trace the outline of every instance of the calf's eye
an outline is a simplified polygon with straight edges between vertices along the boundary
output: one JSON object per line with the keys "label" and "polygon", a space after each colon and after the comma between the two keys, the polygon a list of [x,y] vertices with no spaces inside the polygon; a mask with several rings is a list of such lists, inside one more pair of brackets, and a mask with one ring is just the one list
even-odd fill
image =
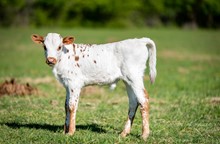
{"label": "calf's eye", "polygon": [[61,46],[59,46],[57,50],[59,51],[61,48]]}

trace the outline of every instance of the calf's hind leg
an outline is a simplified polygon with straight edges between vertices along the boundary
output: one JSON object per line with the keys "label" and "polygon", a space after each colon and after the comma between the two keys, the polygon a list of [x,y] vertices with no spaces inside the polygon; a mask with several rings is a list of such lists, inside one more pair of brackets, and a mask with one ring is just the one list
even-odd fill
{"label": "calf's hind leg", "polygon": [[133,83],[129,85],[127,83],[126,86],[127,90],[129,99],[129,108],[128,119],[125,125],[125,127],[122,133],[121,132],[121,136],[125,137],[126,135],[130,133],[131,127],[136,111],[138,104],[140,105],[140,109],[142,118],[142,137],[145,141],[149,135],[150,132],[149,127],[149,97],[147,92],[144,87],[145,86],[141,83],[138,84]]}
{"label": "calf's hind leg", "polygon": [[140,103],[140,108],[142,119],[142,137],[145,141],[148,137],[150,132],[149,127],[149,107],[150,109],[149,104],[149,96],[146,90],[144,89],[143,88],[144,98],[145,99],[143,103]]}
{"label": "calf's hind leg", "polygon": [[129,100],[129,105],[128,116],[124,129],[121,134],[122,137],[124,137],[128,134],[130,133],[132,124],[136,113],[136,111],[138,107],[138,102],[134,92],[130,85],[129,86],[126,82],[126,87]]}

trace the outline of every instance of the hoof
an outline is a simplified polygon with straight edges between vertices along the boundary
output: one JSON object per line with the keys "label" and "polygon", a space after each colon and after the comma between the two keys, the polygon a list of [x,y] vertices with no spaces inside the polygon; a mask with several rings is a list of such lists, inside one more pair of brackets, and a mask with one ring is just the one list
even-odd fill
{"label": "hoof", "polygon": [[149,135],[149,133],[145,134],[144,134],[140,137],[145,141],[146,141]]}
{"label": "hoof", "polygon": [[124,138],[125,137],[130,133],[127,133],[123,131],[124,132],[121,132],[120,136]]}
{"label": "hoof", "polygon": [[68,128],[70,127],[65,124],[64,127],[64,134],[69,135],[70,136],[74,134],[75,130],[75,128]]}
{"label": "hoof", "polygon": [[65,134],[69,136],[72,136],[75,132],[75,130],[71,130],[65,133]]}
{"label": "hoof", "polygon": [[73,132],[69,132],[65,134],[68,136],[71,136],[75,133]]}

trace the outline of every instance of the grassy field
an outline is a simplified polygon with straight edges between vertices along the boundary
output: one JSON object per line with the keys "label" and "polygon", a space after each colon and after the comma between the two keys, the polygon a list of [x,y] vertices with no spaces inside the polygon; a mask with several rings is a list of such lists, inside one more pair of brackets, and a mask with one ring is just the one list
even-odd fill
{"label": "grassy field", "polygon": [[148,69],[146,70],[145,81],[145,85],[150,95],[150,125],[151,133],[146,143],[199,143],[215,144],[220,143],[220,35],[220,31],[208,30],[189,30],[167,29],[135,29],[131,30],[125,29],[0,29],[0,82],[12,78],[16,78],[18,82],[23,83],[28,82],[40,90],[39,95],[25,96],[6,96],[0,97],[0,144],[6,143],[10,144],[15,143],[84,143],[101,143],[145,143],[140,139],[141,127],[141,118],[139,110],[134,121],[132,132],[128,137],[122,139],[119,135],[124,126],[125,121],[127,117],[128,101],[124,85],[120,81],[115,91],[110,91],[107,86],[102,87],[96,86],[84,89],[80,99],[77,115],[76,133],[72,136],[67,136],[63,134],[65,92],[61,85],[56,81],[52,74],[51,70],[45,63],[43,48],[33,43],[30,38],[31,33],[35,33],[45,35],[49,32],[58,32],[64,36],[68,35],[72,35],[76,37],[76,43],[104,43],[136,37],[149,37],[153,39],[157,46],[157,66],[158,74],[155,85],[150,85],[148,77]]}

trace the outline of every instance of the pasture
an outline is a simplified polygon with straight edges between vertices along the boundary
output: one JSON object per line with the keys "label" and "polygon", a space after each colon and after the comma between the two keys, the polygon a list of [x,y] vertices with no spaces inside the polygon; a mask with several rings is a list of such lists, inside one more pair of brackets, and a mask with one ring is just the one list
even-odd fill
{"label": "pasture", "polygon": [[65,92],[63,87],[57,82],[52,74],[50,67],[45,64],[44,52],[42,47],[33,43],[29,36],[34,33],[44,35],[50,32],[56,32],[64,36],[73,35],[76,39],[75,43],[104,43],[137,37],[148,37],[154,40],[157,46],[157,70],[158,74],[154,85],[150,84],[147,67],[144,78],[145,86],[149,93],[150,97],[150,128],[151,132],[149,137],[147,143],[220,143],[220,34],[220,30],[190,30],[168,29],[84,29],[62,29],[58,28],[32,29],[10,29],[0,29],[0,83],[7,79],[14,78],[21,83],[29,83],[33,86],[38,88],[40,94],[28,96],[4,96],[0,97],[0,144],[6,143],[10,144],[15,143],[92,143],[146,143],[140,138],[141,130],[141,117],[138,109],[131,133],[125,138],[121,138],[119,134],[123,128],[127,117],[128,105],[128,100],[124,84],[120,81],[114,91],[109,90],[109,86],[95,86],[84,89],[81,95],[76,120],[76,131],[74,136],[67,136],[63,134],[63,127],[65,114],[64,110]]}

